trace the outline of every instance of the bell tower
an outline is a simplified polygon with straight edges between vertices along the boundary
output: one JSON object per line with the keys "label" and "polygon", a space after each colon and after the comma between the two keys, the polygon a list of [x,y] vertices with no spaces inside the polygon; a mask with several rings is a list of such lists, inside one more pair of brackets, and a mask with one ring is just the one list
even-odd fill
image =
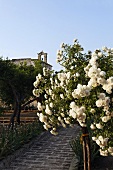
{"label": "bell tower", "polygon": [[47,62],[47,53],[44,53],[42,50],[41,52],[36,54],[38,54],[38,60],[43,60],[46,64]]}

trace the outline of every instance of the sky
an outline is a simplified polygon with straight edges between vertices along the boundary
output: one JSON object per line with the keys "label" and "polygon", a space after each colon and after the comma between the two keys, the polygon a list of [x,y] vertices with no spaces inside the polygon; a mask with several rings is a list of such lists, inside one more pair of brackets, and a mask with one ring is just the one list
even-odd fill
{"label": "sky", "polygon": [[61,69],[60,65],[56,63],[56,54],[60,47],[60,43],[73,44],[73,39],[77,38],[85,50],[86,53],[89,50],[93,51],[98,48],[103,48],[101,47],[105,46],[113,48],[113,0],[0,0],[0,55],[4,58],[8,57],[9,59],[24,58],[32,58],[37,59],[37,53],[41,52],[42,50],[48,54],[48,63],[52,65],[54,70],[59,70]]}

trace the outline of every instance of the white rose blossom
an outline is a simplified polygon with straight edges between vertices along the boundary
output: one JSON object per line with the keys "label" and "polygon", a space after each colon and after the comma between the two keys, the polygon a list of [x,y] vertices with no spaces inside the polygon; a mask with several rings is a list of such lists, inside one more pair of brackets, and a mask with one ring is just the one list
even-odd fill
{"label": "white rose blossom", "polygon": [[37,107],[40,112],[41,110],[42,112],[43,108],[40,102],[38,102]]}
{"label": "white rose blossom", "polygon": [[96,124],[97,129],[103,129],[103,126],[99,123]]}
{"label": "white rose blossom", "polygon": [[90,127],[92,130],[95,130],[96,128],[94,124],[91,124]]}
{"label": "white rose blossom", "polygon": [[98,140],[96,139],[98,138],[93,136],[92,139],[94,141]]}
{"label": "white rose blossom", "polygon": [[92,108],[90,111],[91,113],[95,113],[96,112],[95,109]]}
{"label": "white rose blossom", "polygon": [[100,155],[104,156],[108,156],[108,152],[109,151],[105,150],[100,149]]}
{"label": "white rose blossom", "polygon": [[60,94],[60,98],[63,99],[64,99],[64,95],[62,94]]}
{"label": "white rose blossom", "polygon": [[102,122],[108,122],[111,118],[111,116],[105,116],[101,118],[102,120]]}
{"label": "white rose blossom", "polygon": [[41,113],[39,115],[39,119],[40,121],[45,123],[46,121],[47,123],[47,116],[46,116]]}

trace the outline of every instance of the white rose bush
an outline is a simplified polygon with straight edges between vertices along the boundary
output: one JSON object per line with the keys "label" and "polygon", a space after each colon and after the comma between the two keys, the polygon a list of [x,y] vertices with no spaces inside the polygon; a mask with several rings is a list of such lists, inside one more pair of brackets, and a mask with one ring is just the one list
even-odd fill
{"label": "white rose bush", "polygon": [[[40,121],[43,122],[45,130],[50,130],[51,134],[58,135],[57,127],[62,125],[65,128],[67,124],[71,126],[77,122],[81,127],[83,131],[83,137],[88,137],[86,136],[91,135],[92,140],[100,147],[100,154],[103,156],[113,155],[113,135],[112,131],[113,125],[113,49],[105,47],[102,48],[102,50],[98,49],[93,52],[84,53],[82,48],[77,39],[75,39],[73,45],[69,45],[62,43],[61,48],[57,53],[57,62],[64,68],[58,72],[50,71],[43,67],[43,75],[38,75],[34,83],[34,87],[33,94],[39,97],[42,95],[44,96],[42,102],[38,102],[37,109],[38,107],[38,116]],[[91,133],[88,134],[88,128]]]}

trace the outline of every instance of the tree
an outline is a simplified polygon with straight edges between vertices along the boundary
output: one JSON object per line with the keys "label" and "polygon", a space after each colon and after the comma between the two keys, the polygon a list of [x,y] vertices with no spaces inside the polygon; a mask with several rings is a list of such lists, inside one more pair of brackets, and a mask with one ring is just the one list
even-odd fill
{"label": "tree", "polygon": [[[93,141],[95,141],[100,148],[100,154],[104,156],[113,155],[113,132],[112,134],[113,110],[112,102],[113,94],[113,49],[109,49],[105,46],[102,50],[98,49],[93,52],[93,53],[89,51],[87,55],[83,53],[83,49],[77,40],[75,40],[73,45],[68,45],[63,43],[61,47],[57,54],[57,62],[61,64],[65,68],[57,73],[51,74],[46,69],[43,73],[43,77],[38,76],[34,84],[34,95],[45,93],[45,100],[40,103],[38,101],[38,108],[39,112],[38,115],[40,121],[44,123],[44,127],[46,130],[50,129],[51,134],[57,135],[57,128],[59,125],[66,126],[66,124],[71,125],[77,122],[81,126],[83,134],[82,136],[83,140],[84,158],[84,170],[90,170],[90,155],[89,136],[91,135]],[[44,87],[40,86],[40,82],[43,82],[43,86]],[[50,79],[47,79],[48,74],[50,74]],[[90,135],[88,131],[88,128],[90,131]]]}
{"label": "tree", "polygon": [[29,65],[29,66],[25,63],[18,65],[16,65],[9,60],[8,59],[4,60],[1,57],[0,59],[0,98],[7,104],[5,105],[9,105],[11,104],[14,109],[14,112],[11,117],[10,123],[13,124],[14,124],[14,118],[16,115],[18,124],[20,124],[20,118],[21,106],[25,103],[32,97],[33,83],[37,74],[40,73],[41,75],[42,71],[42,67],[40,61],[38,61],[34,62],[35,66],[31,65]]}

